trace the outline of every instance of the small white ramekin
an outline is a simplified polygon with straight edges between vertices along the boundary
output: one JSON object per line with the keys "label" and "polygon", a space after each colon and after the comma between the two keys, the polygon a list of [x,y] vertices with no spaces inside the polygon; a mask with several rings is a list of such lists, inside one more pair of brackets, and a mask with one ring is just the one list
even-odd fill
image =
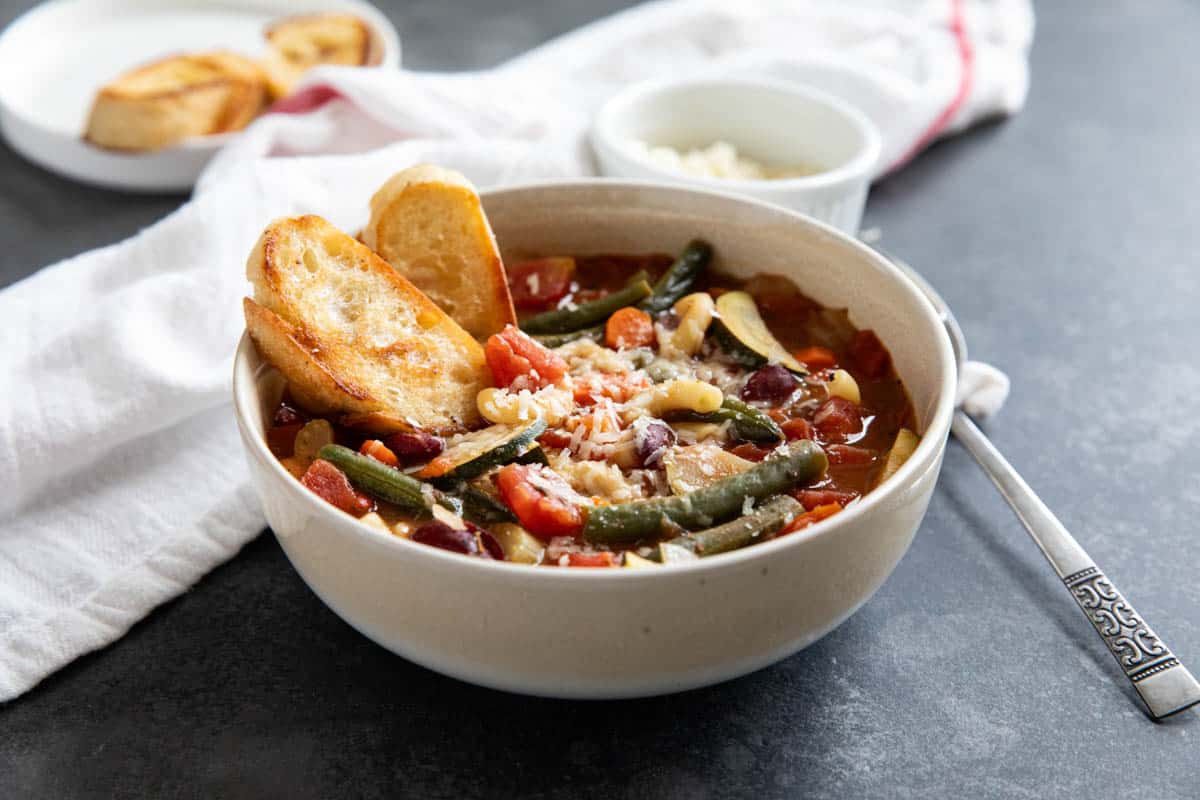
{"label": "small white ramekin", "polygon": [[[649,81],[633,85],[607,101],[592,124],[591,139],[602,175],[613,177],[645,179],[749,196],[806,214],[852,235],[857,234],[871,178],[882,147],[879,134],[873,123],[857,109],[821,91],[797,84],[752,78],[699,78]],[[638,149],[637,142],[683,150],[707,146],[718,141],[730,142],[740,154],[772,166],[813,165],[822,171],[798,178],[763,180],[739,180],[693,176],[659,166]]]}

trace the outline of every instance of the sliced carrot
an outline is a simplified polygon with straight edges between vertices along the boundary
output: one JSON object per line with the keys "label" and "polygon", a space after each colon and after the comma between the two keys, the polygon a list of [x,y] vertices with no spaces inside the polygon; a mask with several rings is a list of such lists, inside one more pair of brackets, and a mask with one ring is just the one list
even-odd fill
{"label": "sliced carrot", "polygon": [[836,366],[838,362],[836,356],[832,350],[819,346],[809,346],[793,352],[793,356],[811,370],[819,370],[826,369]]}
{"label": "sliced carrot", "polygon": [[626,349],[653,345],[655,338],[653,322],[649,314],[634,307],[630,306],[618,310],[609,317],[605,329],[605,340],[608,347],[615,349]]}
{"label": "sliced carrot", "polygon": [[381,441],[376,439],[370,439],[363,442],[359,449],[359,453],[370,457],[393,468],[399,466],[399,460],[395,453]]}
{"label": "sliced carrot", "polygon": [[843,510],[843,506],[837,502],[820,505],[798,516],[782,533],[790,533],[810,526]]}
{"label": "sliced carrot", "polygon": [[840,504],[844,507],[848,503],[860,495],[856,492],[825,489],[805,489],[797,491],[794,495],[801,503],[805,507],[806,511],[810,511],[820,506],[827,505]]}
{"label": "sliced carrot", "polygon": [[571,552],[567,554],[568,562],[568,566],[573,567],[613,567],[617,565],[615,554],[611,552],[593,552],[589,553],[579,552]]}

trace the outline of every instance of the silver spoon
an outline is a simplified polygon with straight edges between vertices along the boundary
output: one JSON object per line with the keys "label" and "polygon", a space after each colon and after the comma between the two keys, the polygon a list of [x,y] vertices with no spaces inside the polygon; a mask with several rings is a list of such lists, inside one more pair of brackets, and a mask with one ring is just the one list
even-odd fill
{"label": "silver spoon", "polygon": [[[1156,721],[1200,703],[1200,684],[1153,631],[1047,507],[963,410],[955,409],[951,431],[977,461],[1016,514],[1108,648]],[[947,304],[919,273],[897,258],[887,256],[923,291],[937,311],[951,339],[960,375],[966,360],[965,336]]]}

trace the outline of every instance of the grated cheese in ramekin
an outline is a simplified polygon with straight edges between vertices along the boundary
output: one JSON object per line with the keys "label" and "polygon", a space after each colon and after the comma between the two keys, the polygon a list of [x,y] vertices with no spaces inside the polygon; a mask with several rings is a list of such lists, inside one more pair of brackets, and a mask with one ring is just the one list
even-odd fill
{"label": "grated cheese in ramekin", "polygon": [[767,165],[739,154],[733,145],[724,141],[717,141],[705,147],[681,151],[668,146],[653,146],[641,141],[634,141],[630,144],[636,154],[663,169],[692,176],[738,180],[774,180],[801,177],[818,173],[820,169],[807,165],[777,166]]}

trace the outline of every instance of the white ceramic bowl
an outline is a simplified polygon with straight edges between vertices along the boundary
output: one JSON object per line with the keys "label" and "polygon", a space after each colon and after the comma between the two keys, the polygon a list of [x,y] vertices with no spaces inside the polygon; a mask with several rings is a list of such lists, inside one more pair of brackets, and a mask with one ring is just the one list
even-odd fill
{"label": "white ceramic bowl", "polygon": [[189,190],[214,154],[237,133],[195,137],[165,149],[143,153],[125,153],[98,148],[82,139],[93,98],[102,85],[128,69],[173,53],[223,48],[257,58],[267,48],[262,32],[270,22],[285,16],[332,11],[350,12],[365,20],[371,30],[373,65],[394,68],[399,64],[399,36],[386,17],[365,0],[53,0],[39,5],[10,24],[0,36],[0,129],[11,146],[24,157],[64,177],[109,188],[148,192]]}
{"label": "white ceramic bowl", "polygon": [[[861,112],[835,97],[798,84],[754,78],[697,78],[639,83],[614,96],[602,107],[593,124],[591,140],[602,174],[611,177],[658,180],[724,192],[734,192],[803,212],[852,235],[857,234],[873,170],[880,155],[881,139],[873,123]],[[637,142],[683,150],[706,147],[717,141],[730,142],[740,154],[774,166],[809,164],[822,170],[815,174],[796,178],[769,180],[738,180],[691,176],[658,165],[635,147]]]}
{"label": "white ceramic bowl", "polygon": [[295,568],[317,595],[347,622],[388,649],[429,668],[477,684],[535,695],[594,698],[641,696],[677,691],[722,681],[768,665],[808,645],[836,627],[874,594],[905,552],[923,516],[938,474],[948,431],[956,380],[951,346],[933,308],[914,285],[878,254],[828,227],[783,209],[730,196],[658,185],[598,181],[534,185],[485,193],[484,205],[506,257],[558,253],[678,251],[691,238],[702,235],[715,245],[717,268],[739,274],[766,271],[787,274],[818,301],[831,306],[849,306],[854,323],[878,330],[912,396],[923,438],[915,453],[896,475],[853,507],[800,533],[695,562],[651,570],[541,568],[472,559],[374,531],[311,494],[284,470],[264,444],[264,425],[278,399],[278,373],[264,364],[247,338],[236,355],[234,382],[235,411],[256,487],[273,530]]}

